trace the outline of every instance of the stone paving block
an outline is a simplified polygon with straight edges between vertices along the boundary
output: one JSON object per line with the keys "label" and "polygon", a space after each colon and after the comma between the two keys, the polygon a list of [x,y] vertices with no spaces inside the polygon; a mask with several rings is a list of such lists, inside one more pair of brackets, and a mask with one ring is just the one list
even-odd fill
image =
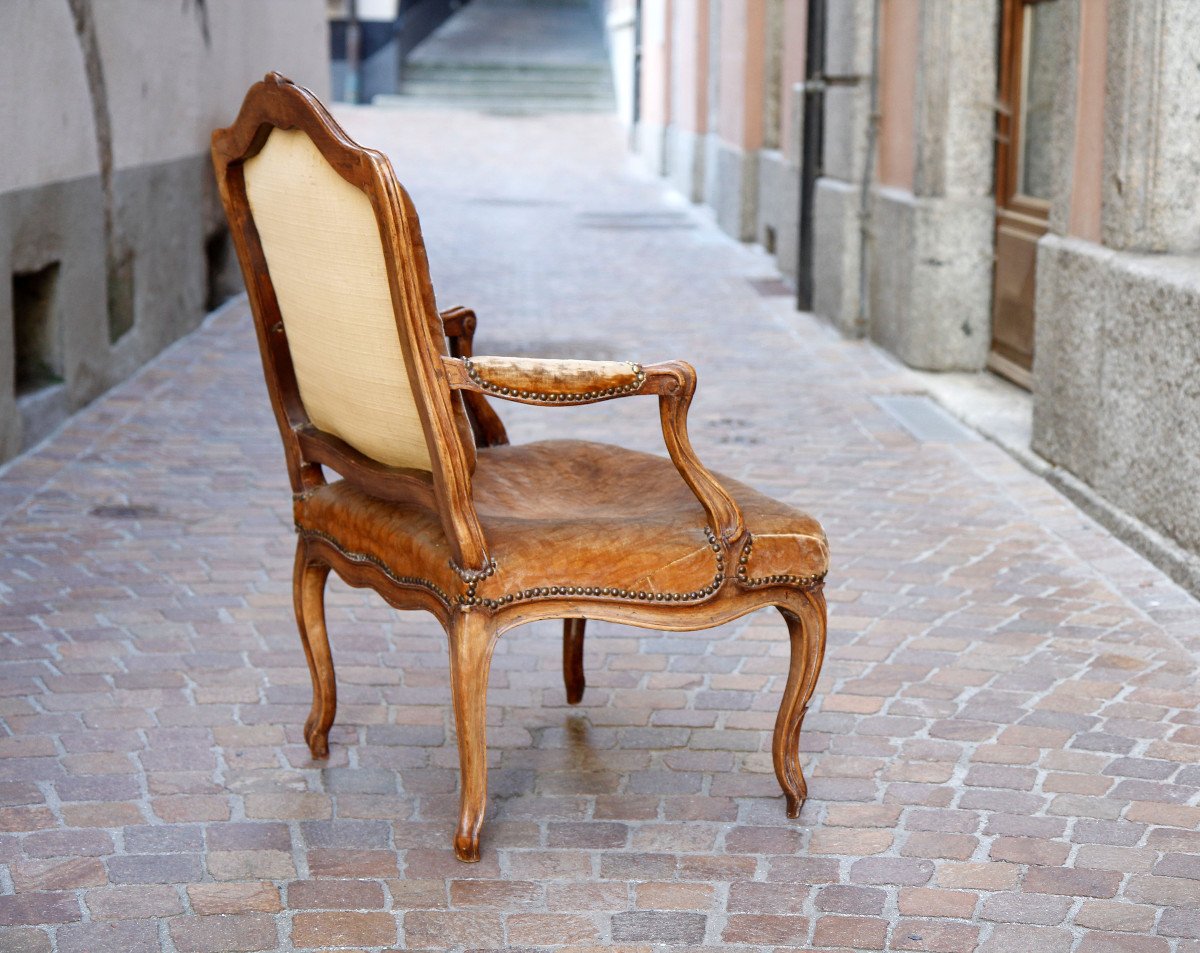
{"label": "stone paving block", "polygon": [[987,897],[982,906],[981,919],[1001,922],[1053,926],[1063,923],[1073,903],[1073,898],[1021,892],[1000,892]]}
{"label": "stone paving block", "polygon": [[52,949],[52,940],[50,934],[41,929],[22,927],[0,927],[0,948],[12,953],[49,953]]}
{"label": "stone paving block", "polygon": [[977,894],[971,892],[925,888],[906,888],[900,891],[898,899],[898,909],[902,915],[916,917],[944,917],[967,920],[972,919],[979,898]]}
{"label": "stone paving block", "polygon": [[21,891],[46,891],[69,890],[85,887],[101,886],[107,883],[107,876],[102,862],[97,858],[56,859],[19,861],[11,865],[10,872],[15,888]]}
{"label": "stone paving block", "polygon": [[971,953],[976,949],[980,932],[979,927],[965,924],[954,924],[934,920],[900,919],[893,928],[891,948],[897,950],[921,950],[933,953]]}
{"label": "stone paving block", "polygon": [[506,918],[506,934],[510,943],[538,947],[594,943],[602,938],[596,922],[587,915],[556,913],[551,914],[531,913],[513,913]]}
{"label": "stone paving block", "polygon": [[249,914],[182,917],[171,918],[168,922],[169,932],[176,948],[182,953],[257,953],[261,951],[276,949],[278,942],[276,922],[268,913],[249,913]]}
{"label": "stone paving block", "polygon": [[385,946],[396,942],[398,930],[396,916],[391,913],[365,913],[337,911],[333,912],[298,912],[292,920],[291,940],[294,947],[301,948],[327,949],[333,947],[368,947]]}
{"label": "stone paving block", "polygon": [[103,950],[121,951],[121,953],[157,953],[161,950],[157,924],[143,920],[115,920],[66,925],[56,932],[57,953],[96,953]]}
{"label": "stone paving block", "polygon": [[281,909],[279,890],[274,884],[257,882],[239,883],[210,883],[192,884],[187,887],[187,894],[193,911],[201,915],[222,914],[238,914],[253,911],[275,912]]}
{"label": "stone paving block", "polygon": [[183,905],[176,885],[113,885],[87,890],[84,895],[84,901],[93,919],[159,919],[183,912]]}
{"label": "stone paving block", "polygon": [[703,941],[707,919],[704,915],[696,913],[672,912],[629,911],[614,914],[611,918],[610,934],[614,941],[646,941],[655,943],[692,944]]}
{"label": "stone paving block", "polygon": [[[1096,931],[1148,933],[1153,930],[1159,912],[1155,907],[1113,900],[1088,900],[1083,903],[1074,917],[1074,924]],[[1164,911],[1164,923],[1160,925],[1158,932],[1170,935],[1170,925],[1178,911]]]}
{"label": "stone paving block", "polygon": [[472,948],[498,946],[503,943],[503,928],[500,916],[496,913],[468,911],[408,911],[403,918],[403,934],[406,945],[413,947],[429,947],[435,949],[462,945]]}
{"label": "stone paving block", "polygon": [[0,896],[0,926],[56,924],[65,923],[81,919],[79,903],[73,893],[57,891],[53,892],[30,892],[14,895]]}

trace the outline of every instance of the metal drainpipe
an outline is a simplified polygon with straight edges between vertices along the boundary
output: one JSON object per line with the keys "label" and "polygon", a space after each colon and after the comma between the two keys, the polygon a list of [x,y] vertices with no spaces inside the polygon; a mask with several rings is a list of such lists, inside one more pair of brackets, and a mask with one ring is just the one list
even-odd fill
{"label": "metal drainpipe", "polygon": [[642,84],[641,77],[642,53],[642,34],[643,0],[636,0],[634,26],[633,74],[630,140],[632,146],[636,148],[637,142],[637,128],[640,121],[640,93]]}
{"label": "metal drainpipe", "polygon": [[809,0],[807,9],[805,78],[802,129],[803,140],[800,173],[800,197],[797,274],[797,309],[804,311],[812,311],[814,284],[814,259],[813,236],[815,185],[822,171],[825,78],[826,0]]}
{"label": "metal drainpipe", "polygon": [[868,120],[866,148],[860,202],[859,295],[856,322],[856,330],[861,334],[867,331],[869,316],[868,300],[869,282],[868,271],[871,235],[870,193],[873,182],[877,136],[880,119],[878,101],[878,68],[880,45],[880,28],[881,0],[874,0],[872,11],[871,38],[871,57],[869,79],[869,92],[870,110]]}
{"label": "metal drainpipe", "polygon": [[361,27],[359,22],[357,8],[357,0],[348,0],[348,12],[346,28],[346,54],[347,68],[344,94],[347,102],[352,103],[358,103],[360,94]]}

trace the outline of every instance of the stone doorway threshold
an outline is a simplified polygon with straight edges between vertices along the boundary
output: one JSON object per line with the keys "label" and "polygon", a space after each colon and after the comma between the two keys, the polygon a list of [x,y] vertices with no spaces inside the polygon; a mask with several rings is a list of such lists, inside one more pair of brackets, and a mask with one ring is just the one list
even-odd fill
{"label": "stone doorway threshold", "polygon": [[1086,513],[1195,596],[1200,599],[1200,557],[1183,549],[1174,542],[1100,496],[1094,489],[1071,473],[1040,456],[1031,448],[1033,395],[987,370],[977,373],[936,373],[908,369],[929,395],[953,416],[999,446],[1028,469],[1046,480]]}
{"label": "stone doorway threshold", "polygon": [[1031,394],[993,373],[986,371],[975,373],[937,373],[910,369],[909,373],[919,381],[925,391],[955,417],[1004,449],[1030,469],[1040,473],[1051,465],[1031,450],[1032,420],[1033,403]]}

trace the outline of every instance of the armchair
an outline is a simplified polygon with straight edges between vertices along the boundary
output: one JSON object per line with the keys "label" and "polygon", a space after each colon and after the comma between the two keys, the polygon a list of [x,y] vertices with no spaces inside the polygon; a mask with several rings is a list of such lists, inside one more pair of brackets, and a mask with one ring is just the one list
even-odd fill
{"label": "armchair", "polygon": [[[825,642],[823,582],[828,560],[824,533],[813,518],[703,467],[687,437],[687,417],[697,373],[683,361],[651,364],[474,356],[475,314],[468,309],[436,310],[417,214],[384,155],[353,144],[313,95],[275,73],[251,88],[234,125],[213,134],[213,164],[248,291],[267,382],[292,482],[297,543],[294,576],[295,614],[313,682],[313,704],[303,732],[314,758],[325,757],[337,705],[334,669],[324,614],[324,587],[331,569],[352,586],[371,588],[395,608],[428,610],[446,628],[461,773],[460,813],[453,848],[461,861],[477,861],[486,803],[485,697],[493,648],[502,632],[533,620],[564,619],[563,670],[568,702],[579,703],[584,694],[583,643],[587,618],[677,632],[717,626],[765,606],[778,607],[790,634],[791,659],[773,738],[773,762],[790,817],[796,817],[807,791],[798,756],[799,733],[821,666]],[[558,408],[643,395],[657,396],[667,458],[580,440],[555,440],[511,446],[491,399]]]}

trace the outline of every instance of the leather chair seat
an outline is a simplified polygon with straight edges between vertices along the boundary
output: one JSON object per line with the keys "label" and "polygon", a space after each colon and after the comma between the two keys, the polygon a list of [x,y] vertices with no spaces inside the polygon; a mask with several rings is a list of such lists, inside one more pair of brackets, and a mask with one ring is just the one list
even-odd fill
{"label": "leather chair seat", "polygon": [[750,584],[819,582],[829,565],[825,534],[813,517],[721,475],[716,476],[739,504],[752,537],[735,566],[724,566],[699,503],[668,458],[608,445],[570,439],[479,449],[472,494],[494,567],[484,576],[457,571],[437,514],[417,504],[382,501],[343,481],[319,487],[296,502],[297,528],[323,537],[351,558],[372,562],[400,581],[424,585],[447,602],[505,603],[566,595],[639,602],[698,601],[729,576]]}

